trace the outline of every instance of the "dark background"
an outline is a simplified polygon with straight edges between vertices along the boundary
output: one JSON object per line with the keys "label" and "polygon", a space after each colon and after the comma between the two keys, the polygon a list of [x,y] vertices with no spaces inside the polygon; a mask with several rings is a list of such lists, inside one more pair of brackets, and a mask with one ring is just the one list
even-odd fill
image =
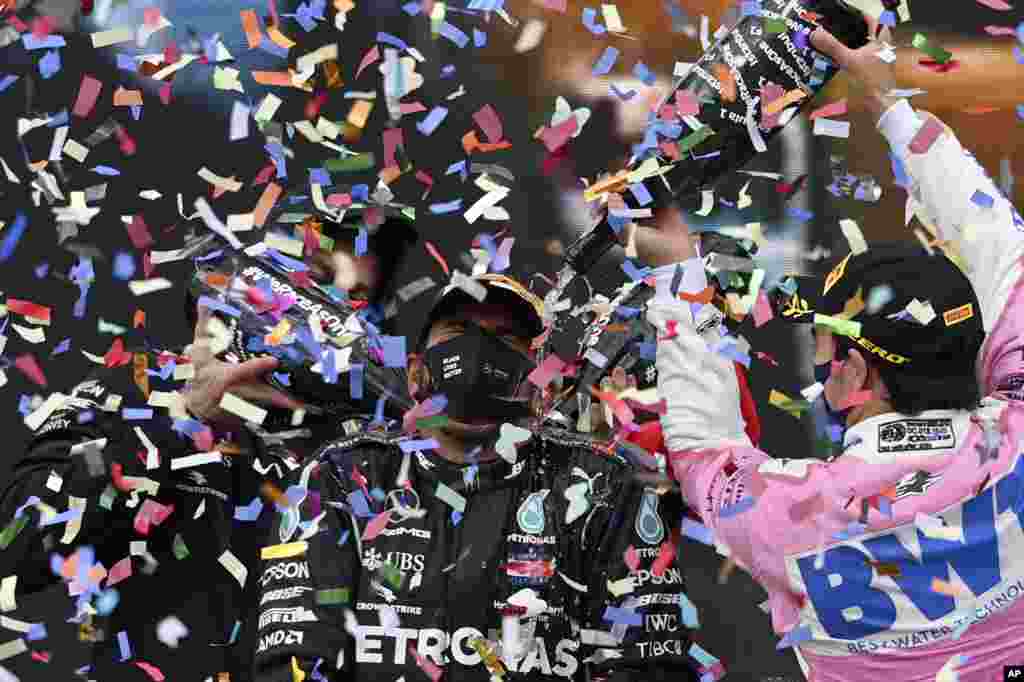
{"label": "dark background", "polygon": [[[0,95],[0,153],[22,181],[20,186],[0,178],[0,219],[10,224],[18,210],[24,212],[30,225],[12,257],[0,264],[0,291],[7,297],[25,299],[51,307],[54,316],[45,343],[33,347],[8,328],[4,365],[23,353],[34,354],[48,378],[48,387],[37,387],[11,366],[0,396],[4,468],[20,457],[29,434],[17,411],[22,397],[68,389],[92,368],[80,350],[102,355],[116,337],[96,332],[100,318],[129,328],[136,308],[147,311],[146,336],[156,348],[182,347],[191,335],[184,322],[182,287],[137,298],[109,273],[114,252],[131,252],[141,274],[141,254],[132,247],[120,216],[142,214],[160,250],[178,247],[187,228],[206,229],[178,217],[175,195],[182,192],[187,213],[197,195],[209,196],[209,186],[194,174],[204,165],[222,176],[237,176],[245,188],[209,201],[219,216],[251,210],[260,193],[250,182],[267,160],[254,121],[249,139],[229,143],[227,117],[234,97],[256,106],[268,90],[254,85],[247,69],[283,69],[283,60],[246,47],[238,16],[239,9],[267,10],[255,4],[185,0],[161,6],[175,26],[151,38],[145,52],[156,52],[172,39],[185,49],[191,26],[201,37],[220,32],[241,71],[245,95],[212,90],[212,65],[191,64],[174,77],[172,104],[163,106],[150,83],[113,65],[113,52],[141,53],[130,43],[94,51],[86,34],[99,28],[78,16],[68,27],[60,74],[42,81],[35,66],[42,52],[26,53],[19,42],[0,50],[0,72],[23,76]],[[405,149],[413,165],[431,174],[436,183],[425,203],[411,171],[391,186],[398,199],[417,205],[420,236],[436,244],[454,268],[475,234],[507,227],[517,239],[512,258],[512,273],[524,279],[557,270],[558,260],[545,251],[546,241],[572,237],[558,200],[560,183],[540,171],[546,152],[531,136],[553,111],[553,97],[539,109],[527,56],[496,59],[492,53],[431,38],[424,17],[408,18],[396,0],[363,0],[340,35],[329,20],[307,35],[290,19],[282,19],[284,33],[300,41],[290,60],[327,42],[340,42],[343,85],[322,111],[329,119],[344,120],[349,104],[335,95],[345,90],[377,90],[380,98],[362,138],[349,146],[382,155],[380,132],[386,115],[376,63],[355,80],[355,69],[378,30],[398,35],[423,52],[425,86],[404,99],[450,107],[449,119],[428,139],[412,126],[423,114],[404,117]],[[58,246],[54,218],[45,202],[37,209],[28,197],[29,173],[16,137],[15,118],[72,108],[84,72],[105,83],[100,100],[89,119],[73,118],[70,137],[82,142],[109,114],[125,125],[139,147],[134,156],[124,157],[113,139],[92,150],[84,166],[66,157],[64,191],[109,182],[101,213],[70,243],[95,247],[103,253],[84,319],[70,314],[79,290],[64,277],[77,258],[65,245]],[[703,624],[697,640],[726,664],[729,680],[802,680],[792,652],[776,652],[769,618],[757,606],[766,594],[738,570],[722,585],[716,584],[721,558],[708,548],[685,540],[678,557]],[[837,201],[825,192],[828,154],[841,150],[859,171],[876,175],[893,198],[898,194],[869,124],[855,123],[857,147],[814,137],[805,160],[813,175],[807,204],[815,214],[806,238],[842,252],[845,247],[835,225],[838,217],[858,217],[870,241],[881,228],[899,225],[902,200],[894,198],[886,209]],[[781,368],[754,361],[750,378],[764,426],[763,448],[778,457],[815,457],[810,417],[799,422],[766,403],[773,387],[793,395],[805,384],[810,362],[789,330],[773,323],[743,332],[755,348],[773,354]],[[432,216],[426,204],[463,197],[463,212],[482,194],[478,188],[443,173],[449,165],[464,158],[459,138],[473,126],[471,115],[486,103],[500,113],[511,151],[473,155],[470,162],[502,164],[516,175],[516,189],[506,201],[512,222],[466,224],[460,213]],[[173,591],[138,573],[122,585],[120,608],[138,610],[153,625],[173,612],[193,631],[178,649],[161,648],[149,659],[171,680],[204,680],[206,587],[181,574]],[[32,650],[50,655],[48,664],[24,654],[3,664],[23,680],[64,680],[90,661],[86,647],[78,642],[63,586],[22,601],[11,617],[46,623],[50,638],[30,643]],[[985,24],[1016,25],[1021,13],[998,14],[966,0],[951,2],[911,1],[914,23],[901,34],[956,35],[983,42]],[[609,106],[570,97],[572,105],[591,104],[596,115],[570,147],[576,175],[594,176],[628,151]],[[982,162],[1015,156],[1019,136],[1012,111],[991,114],[1005,133],[978,133],[979,119],[962,122],[982,147]],[[769,184],[751,189],[768,236],[787,234],[782,202]],[[332,155],[326,148],[314,148],[296,135],[291,142],[297,157],[288,161],[290,183],[301,188],[308,169]],[[496,43],[507,42],[518,33],[492,15],[489,24],[451,11],[448,19],[468,33],[476,25]],[[140,121],[110,106],[112,88],[145,89],[145,104]],[[399,285],[426,275],[443,282],[443,273],[421,247],[399,277]],[[623,281],[618,253],[604,262],[592,279],[598,291],[609,293]],[[273,88],[286,101],[275,121],[300,120],[306,96],[298,90]],[[428,294],[401,309],[399,321],[403,334],[417,328]],[[142,4],[118,3],[112,25],[135,25],[140,21]],[[154,274],[182,283],[190,266],[179,263],[158,266]],[[28,137],[33,159],[44,158],[53,130]],[[760,170],[777,170],[782,160],[775,146],[751,165]],[[333,174],[335,184],[375,183],[374,175]],[[700,50],[693,41],[678,35],[680,58],[692,60]],[[100,163],[121,169],[121,177],[107,179],[87,171]],[[154,203],[137,197],[142,189],[156,189],[164,196]],[[65,338],[72,339],[68,352],[51,358],[52,349]],[[462,85],[468,94],[449,103],[444,97]],[[730,179],[720,194],[732,198],[739,184]],[[454,77],[439,77],[444,64],[456,65]],[[653,0],[636,0],[638,12],[657,5]],[[578,22],[578,15],[553,16],[553,22]],[[632,2],[618,5],[628,26]],[[53,2],[43,12],[56,13],[68,3]],[[27,20],[34,12],[19,2],[19,16]],[[961,114],[950,120],[960,132]],[[263,233],[241,234],[251,241]]]}

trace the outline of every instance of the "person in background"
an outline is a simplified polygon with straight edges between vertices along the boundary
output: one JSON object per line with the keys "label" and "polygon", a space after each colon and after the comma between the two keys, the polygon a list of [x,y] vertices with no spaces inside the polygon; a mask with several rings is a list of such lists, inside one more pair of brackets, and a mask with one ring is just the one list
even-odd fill
{"label": "person in background", "polygon": [[[674,322],[678,335],[658,345],[659,394],[668,402],[662,421],[673,475],[720,545],[768,591],[773,627],[802,657],[808,678],[817,682],[956,679],[979,682],[1002,679],[1004,666],[1021,663],[1020,643],[1024,638],[1024,609],[1021,605],[1024,464],[1018,444],[1022,435],[1022,265],[1024,220],[950,130],[936,119],[889,95],[895,86],[892,68],[879,58],[877,41],[853,52],[819,28],[811,42],[862,84],[881,131],[904,172],[919,216],[938,230],[937,238],[956,247],[966,267],[962,271],[942,252],[927,254],[920,247],[881,245],[844,257],[821,284],[819,303],[804,308],[799,317],[815,325],[817,371],[826,405],[843,431],[843,452],[828,462],[774,459],[754,447],[744,433],[732,363],[711,351],[718,335],[714,308],[693,306],[678,297],[706,287],[706,277],[685,224],[675,209],[665,210],[637,234],[638,253],[656,269],[657,293],[649,307],[649,318],[660,330]],[[683,275],[677,292],[671,286],[678,267]]]}
{"label": "person in background", "polygon": [[[64,395],[56,393],[26,420],[34,432],[26,453],[17,461],[0,497],[3,550],[0,555],[5,605],[64,580],[78,597],[74,611],[84,638],[94,642],[92,680],[150,680],[140,663],[159,646],[154,620],[178,611],[194,591],[207,592],[212,623],[184,623],[193,637],[210,636],[209,675],[225,674],[234,682],[250,679],[255,625],[248,622],[258,587],[258,550],[273,514],[268,501],[314,448],[343,432],[349,418],[377,401],[369,387],[366,401],[349,401],[349,378],[343,373],[339,389],[323,386],[312,395],[294,390],[314,382],[296,383],[271,352],[249,353],[243,359],[229,349],[217,352],[216,299],[191,296],[189,302],[195,333],[193,344],[180,353],[153,348],[138,335],[126,343],[127,363],[114,358]],[[337,224],[310,208],[303,223],[331,240],[291,267],[296,271],[305,268],[312,282],[298,294],[327,290],[351,316],[388,327],[380,312],[390,296],[395,273],[416,236],[407,219],[387,216],[367,238],[365,249],[356,247],[359,231],[365,228],[366,211],[352,210]],[[127,414],[154,404],[149,397],[179,389],[180,400],[144,421],[129,421]],[[221,406],[228,395],[268,412],[260,426]],[[216,254],[199,257],[196,279],[216,271]],[[336,409],[324,412],[313,402],[330,392]],[[176,465],[199,452],[216,456],[181,468]],[[301,197],[291,197],[290,211],[301,211]],[[298,409],[307,415],[299,424],[292,419]],[[139,379],[138,366],[155,370]],[[70,519],[51,521],[55,514],[68,514]],[[240,345],[249,346],[251,334]]]}

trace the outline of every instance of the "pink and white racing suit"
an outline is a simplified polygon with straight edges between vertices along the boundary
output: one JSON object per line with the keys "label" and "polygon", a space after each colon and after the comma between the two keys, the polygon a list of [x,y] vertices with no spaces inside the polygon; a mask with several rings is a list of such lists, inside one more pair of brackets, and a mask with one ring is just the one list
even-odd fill
{"label": "pink and white racing suit", "polygon": [[[847,430],[844,453],[832,461],[774,459],[752,446],[745,434],[732,360],[713,350],[720,337],[711,309],[694,307],[670,294],[673,266],[656,270],[658,294],[649,305],[648,318],[662,331],[675,319],[676,332],[658,343],[659,394],[668,402],[662,422],[672,469],[687,502],[715,533],[716,544],[768,590],[774,631],[794,639],[806,673],[812,682],[931,681],[956,654],[968,654],[971,660],[957,668],[960,680],[971,682],[1002,680],[1003,665],[1024,664],[1024,461],[1019,441],[1024,430],[1024,293],[1021,256],[1024,251],[1024,220],[949,130],[921,155],[907,149],[923,122],[905,100],[887,112],[878,125],[909,174],[913,209],[957,247],[978,297],[987,337],[977,360],[977,376],[985,399],[975,412],[934,410],[912,416],[890,413],[868,418]],[[699,259],[685,263],[682,291],[700,291],[707,285]],[[996,200],[990,208],[971,200],[978,190]],[[729,508],[751,496],[755,506],[736,514]]]}

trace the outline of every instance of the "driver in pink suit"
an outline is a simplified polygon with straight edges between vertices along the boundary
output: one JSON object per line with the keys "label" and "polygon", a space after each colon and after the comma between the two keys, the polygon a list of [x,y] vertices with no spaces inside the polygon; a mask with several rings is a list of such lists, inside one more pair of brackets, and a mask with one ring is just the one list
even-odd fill
{"label": "driver in pink suit", "polygon": [[678,211],[670,208],[656,215],[656,228],[640,228],[636,238],[640,255],[656,268],[657,294],[649,305],[649,318],[662,332],[657,351],[660,395],[668,401],[662,424],[672,470],[687,502],[714,534],[716,548],[750,573],[768,591],[773,629],[795,648],[809,680],[823,682],[960,680],[966,682],[1002,681],[1004,665],[1024,664],[1024,413],[1024,285],[1024,220],[951,131],[936,119],[887,94],[895,87],[891,67],[878,58],[878,41],[852,52],[819,28],[811,41],[865,87],[880,130],[898,161],[916,214],[959,254],[960,268],[940,250],[880,245],[842,259],[814,294],[821,299],[813,306],[798,293],[798,316],[814,326],[821,396],[842,435],[843,453],[829,461],[775,459],[753,446],[744,430],[733,360],[714,351],[720,332],[717,309],[685,301],[679,294],[703,291],[708,281]]}

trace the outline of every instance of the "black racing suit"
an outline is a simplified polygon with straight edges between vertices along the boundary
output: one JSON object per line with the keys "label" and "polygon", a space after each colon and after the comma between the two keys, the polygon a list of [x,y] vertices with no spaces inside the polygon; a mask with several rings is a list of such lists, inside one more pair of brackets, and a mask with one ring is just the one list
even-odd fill
{"label": "black racing suit", "polygon": [[[486,682],[491,677],[471,643],[477,637],[500,640],[501,608],[513,594],[530,587],[548,608],[533,620],[536,646],[509,667],[505,680],[696,680],[697,663],[688,655],[692,636],[681,620],[682,576],[673,561],[662,571],[651,571],[663,544],[673,542],[682,516],[678,504],[640,483],[627,463],[598,449],[600,444],[576,433],[546,429],[519,446],[515,465],[501,458],[472,467],[452,464],[432,451],[404,454],[398,436],[362,431],[327,445],[293,482],[301,504],[281,507],[265,553],[278,553],[264,561],[256,666],[257,682],[292,682],[294,665],[329,679],[366,682],[427,679],[417,667],[416,653],[444,669],[444,682]],[[639,558],[631,592],[613,596],[608,585],[631,575],[623,556],[631,545]],[[635,612],[609,611],[611,618],[633,620],[621,644],[608,640],[613,623],[605,619],[606,607],[623,608],[630,599]],[[375,537],[363,540],[369,521],[390,508],[391,518]],[[461,519],[448,501],[452,496],[442,485],[466,502]],[[577,500],[572,521],[567,523],[568,493]],[[527,633],[531,619],[524,619],[520,641],[535,641]],[[400,494],[405,516],[396,514]],[[423,510],[422,516],[407,515],[410,508]]]}
{"label": "black racing suit", "polygon": [[[226,461],[171,471],[171,459],[201,452],[191,438],[175,431],[165,409],[155,409],[152,419],[126,420],[121,408],[145,408],[148,401],[134,382],[132,363],[125,366],[98,369],[71,391],[69,398],[35,432],[25,456],[16,463],[0,497],[0,529],[13,522],[16,511],[34,495],[58,513],[67,511],[76,498],[87,501],[79,530],[72,538],[66,523],[38,527],[40,512],[36,505],[23,509],[29,522],[0,553],[0,576],[17,575],[17,596],[39,591],[59,581],[50,568],[50,553],[70,556],[78,547],[93,546],[96,560],[108,570],[130,555],[130,541],[147,540],[147,551],[159,565],[153,575],[145,575],[149,558],[132,556],[132,576],[114,587],[120,594],[120,605],[107,617],[93,621],[105,639],[94,647],[94,680],[149,680],[133,661],[150,661],[169,652],[156,638],[156,624],[166,616],[177,615],[191,631],[185,645],[202,647],[180,664],[199,680],[221,671],[230,671],[232,682],[250,681],[254,633],[248,628],[248,614],[254,607],[259,550],[274,515],[273,505],[265,505],[255,521],[235,520],[236,507],[246,507],[261,496],[261,487],[267,480],[280,487],[291,468],[299,469],[304,448],[307,453],[340,433],[339,427],[314,427],[312,437],[302,440],[266,441],[245,428],[223,436],[243,452],[223,457]],[[122,466],[122,476],[147,478],[160,485],[155,495],[118,492],[105,507],[104,490],[112,487],[111,472],[114,464]],[[174,514],[142,536],[133,528],[136,516],[149,498],[161,504],[174,506]],[[248,571],[244,589],[219,561],[227,549]],[[158,450],[159,468],[146,469],[147,448],[135,430],[139,428]],[[97,454],[71,453],[72,446],[102,438],[109,440]],[[181,383],[149,376],[150,390],[180,390]],[[133,656],[122,663],[117,632],[126,631]],[[230,642],[237,621],[243,622],[232,646],[205,647]],[[147,353],[149,369],[158,369],[157,355]],[[47,486],[56,474],[62,481],[57,492]],[[67,617],[75,615],[73,600],[68,604]],[[190,599],[194,608],[182,611]],[[201,504],[205,511],[194,519]]]}

